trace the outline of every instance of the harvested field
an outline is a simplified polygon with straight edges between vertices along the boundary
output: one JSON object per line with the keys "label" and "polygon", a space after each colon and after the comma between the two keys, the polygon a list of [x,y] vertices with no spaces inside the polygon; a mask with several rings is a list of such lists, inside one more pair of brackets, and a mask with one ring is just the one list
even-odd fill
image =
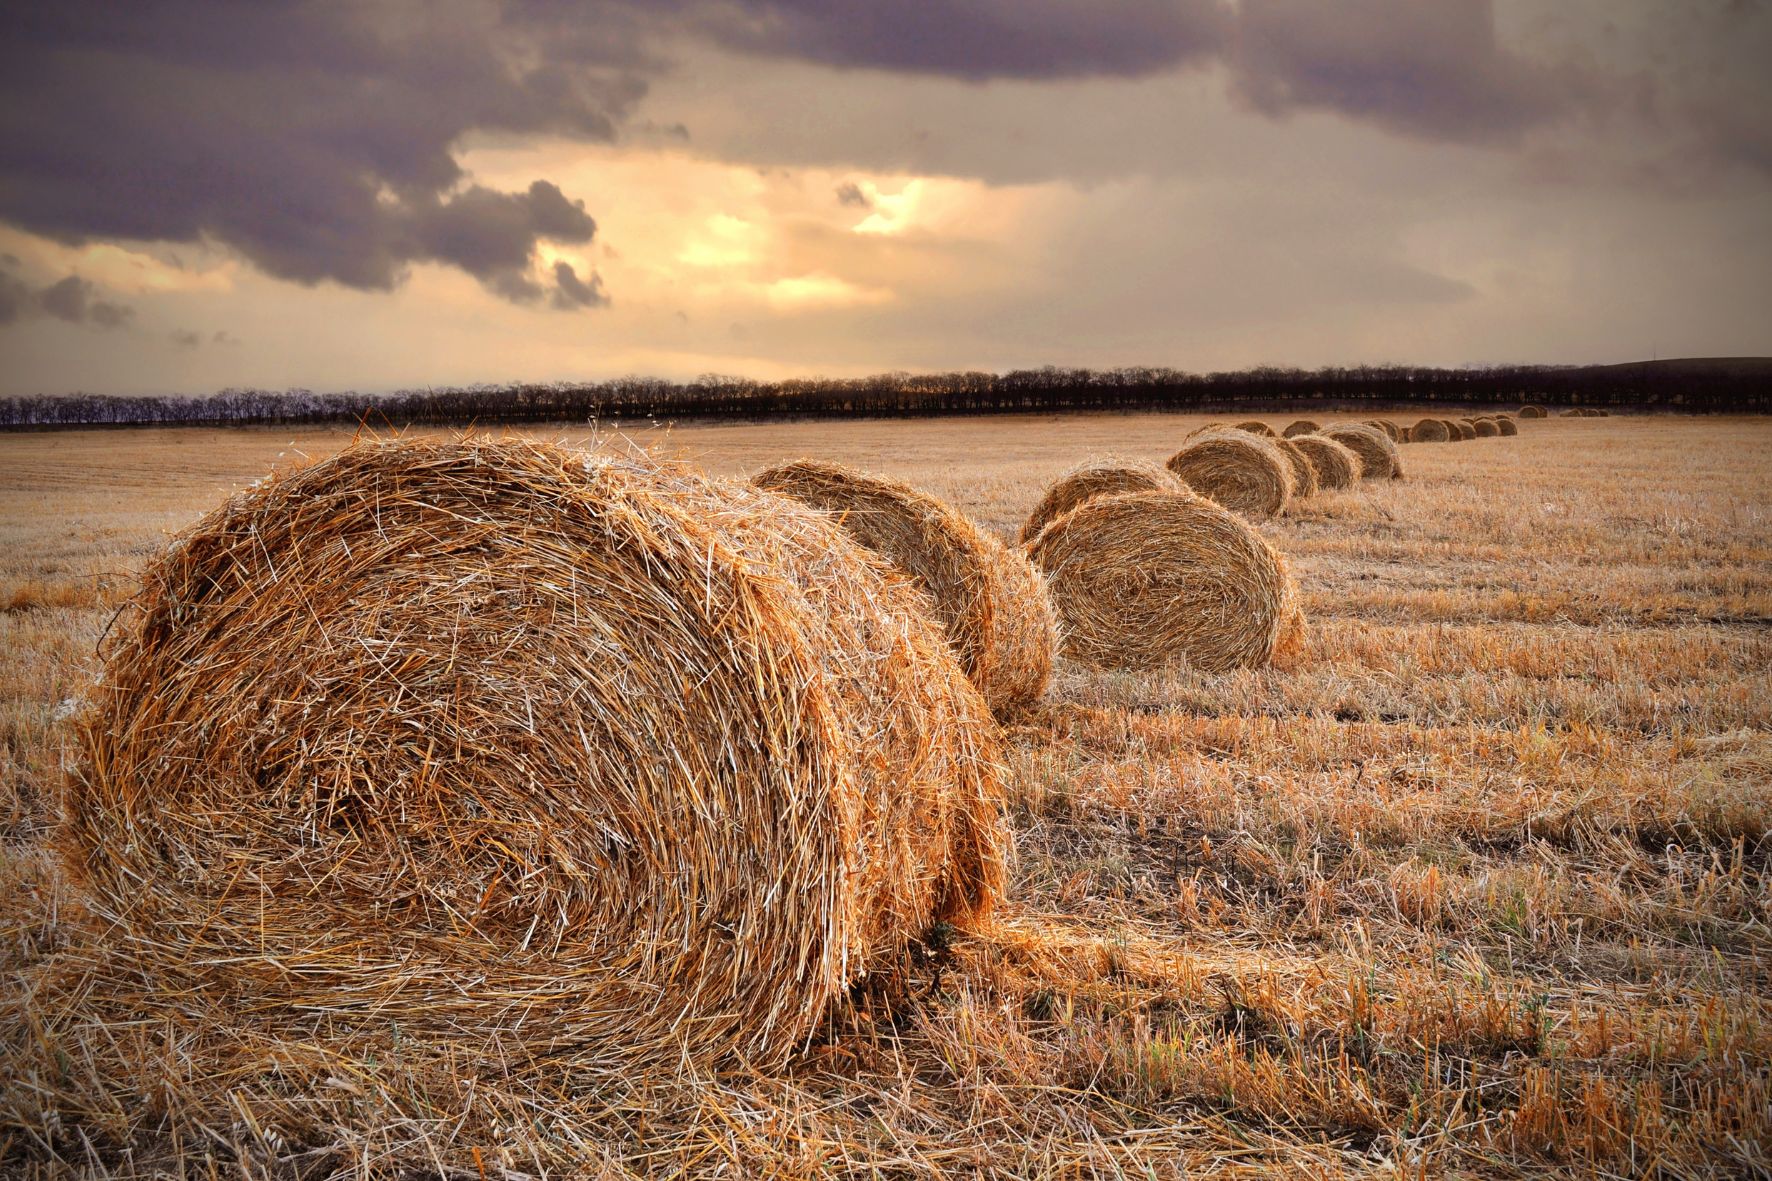
{"label": "harvested field", "polygon": [[[998,921],[982,935],[939,929],[910,949],[914,971],[850,994],[781,1070],[653,1073],[616,1084],[578,1072],[568,1049],[522,1059],[507,1041],[448,1040],[308,1012],[304,1030],[242,1019],[226,995],[156,993],[83,925],[78,898],[47,844],[74,699],[90,684],[96,642],[163,542],[288,455],[328,456],[350,438],[335,430],[148,430],[0,436],[0,980],[0,1166],[5,1176],[358,1176],[1325,1177],[1756,1176],[1772,1161],[1772,422],[1616,416],[1523,420],[1518,436],[1473,447],[1413,447],[1407,481],[1370,480],[1319,495],[1256,527],[1290,562],[1310,624],[1282,668],[1107,673],[1061,658],[1045,710],[1003,736],[1015,857]],[[1200,418],[1115,414],[1082,417],[685,426],[651,436],[665,450],[732,478],[811,453],[925,487],[1008,540],[1053,481],[1089,454],[1163,462]],[[581,425],[529,432],[579,444]]]}

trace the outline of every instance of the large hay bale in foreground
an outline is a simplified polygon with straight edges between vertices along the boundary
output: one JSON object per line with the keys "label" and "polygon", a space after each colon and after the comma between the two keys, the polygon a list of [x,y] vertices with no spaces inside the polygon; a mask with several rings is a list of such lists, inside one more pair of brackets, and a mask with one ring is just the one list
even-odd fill
{"label": "large hay bale in foreground", "polygon": [[1424,417],[1411,427],[1411,436],[1414,442],[1447,442],[1451,435],[1445,420]]}
{"label": "large hay bale in foreground", "polygon": [[1198,494],[1253,519],[1266,519],[1283,511],[1291,499],[1293,488],[1291,464],[1273,443],[1259,436],[1235,430],[1207,434],[1189,442],[1167,461],[1167,467]]}
{"label": "large hay bale in foreground", "polygon": [[753,484],[834,515],[850,536],[914,580],[927,593],[964,670],[997,714],[1005,717],[1038,700],[1046,688],[1057,642],[1055,617],[1040,576],[1024,557],[944,502],[906,484],[830,463],[803,460],[771,468],[753,477]]}
{"label": "large hay bale in foreground", "polygon": [[384,1030],[509,1061],[585,1046],[602,1048],[614,1072],[634,1063],[779,1062],[818,1029],[831,1003],[864,974],[894,971],[933,922],[970,920],[989,909],[1002,881],[997,729],[912,587],[819,514],[781,498],[670,468],[517,442],[405,441],[362,445],[239,494],[181,535],[147,570],[132,613],[121,620],[79,729],[80,760],[64,792],[63,849],[98,918],[122,926],[155,974],[204,973],[196,986],[256,1022],[323,1021],[325,1030]]}
{"label": "large hay bale in foreground", "polygon": [[1288,425],[1282,433],[1283,437],[1288,438],[1303,434],[1311,434],[1318,433],[1321,428],[1320,424],[1312,420],[1299,419]]}
{"label": "large hay bale in foreground", "polygon": [[1022,528],[1018,539],[1025,546],[1051,521],[1095,497],[1132,492],[1192,492],[1182,480],[1163,466],[1145,461],[1110,458],[1088,461],[1071,469],[1050,486]]}
{"label": "large hay bale in foreground", "polygon": [[1315,467],[1304,451],[1297,447],[1292,439],[1277,438],[1269,441],[1278,449],[1290,464],[1293,480],[1292,494],[1295,499],[1312,497],[1318,494],[1321,486]]}
{"label": "large hay bale in foreground", "polygon": [[1529,418],[1534,419],[1545,418],[1549,415],[1544,407],[1533,404],[1522,405],[1518,413],[1520,418]]}
{"label": "large hay bale in foreground", "polygon": [[1478,438],[1497,437],[1500,433],[1499,428],[1493,419],[1485,417],[1480,417],[1472,420],[1472,425]]}
{"label": "large hay bale in foreground", "polygon": [[1363,471],[1359,456],[1345,445],[1322,435],[1302,435],[1289,440],[1293,446],[1307,457],[1315,470],[1320,490],[1332,491],[1350,488],[1360,480]]}
{"label": "large hay bale in foreground", "polygon": [[1395,443],[1379,429],[1362,425],[1340,424],[1326,429],[1324,435],[1346,446],[1360,457],[1363,479],[1401,479],[1403,474],[1399,450]]}
{"label": "large hay bale in foreground", "polygon": [[1501,436],[1517,436],[1519,432],[1516,422],[1510,417],[1506,415],[1498,415],[1493,420]]}
{"label": "large hay bale in foreground", "polygon": [[1279,437],[1272,427],[1259,420],[1248,420],[1235,424],[1235,429],[1247,432],[1264,438],[1273,439]]}
{"label": "large hay bale in foreground", "polygon": [[1208,672],[1267,665],[1287,628],[1301,628],[1304,622],[1282,558],[1251,526],[1230,511],[1200,498],[1170,493],[1134,493],[1094,499],[1048,525],[1030,547],[1030,555],[1045,573],[1063,622],[1066,652],[1098,667],[1155,667],[1185,656],[1190,665]]}

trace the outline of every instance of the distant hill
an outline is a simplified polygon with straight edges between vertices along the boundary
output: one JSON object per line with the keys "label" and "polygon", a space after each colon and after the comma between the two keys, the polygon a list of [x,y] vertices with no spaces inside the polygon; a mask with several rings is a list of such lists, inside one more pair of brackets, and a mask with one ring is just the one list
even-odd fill
{"label": "distant hill", "polygon": [[1772,378],[1772,357],[1695,357],[1691,358],[1671,358],[1582,367],[1593,371],[1610,372],[1639,371],[1671,376],[1684,375]]}

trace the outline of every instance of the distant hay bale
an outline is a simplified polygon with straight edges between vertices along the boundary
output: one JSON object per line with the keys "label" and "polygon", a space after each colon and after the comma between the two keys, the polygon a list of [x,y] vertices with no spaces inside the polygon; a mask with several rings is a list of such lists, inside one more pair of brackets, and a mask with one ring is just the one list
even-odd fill
{"label": "distant hay bale", "polygon": [[1496,437],[1501,433],[1498,426],[1494,420],[1486,417],[1480,417],[1471,421],[1477,437]]}
{"label": "distant hay bale", "polygon": [[1474,426],[1466,420],[1447,420],[1448,427],[1454,431],[1458,441],[1467,441],[1476,438]]}
{"label": "distant hay bale", "polygon": [[1320,482],[1315,468],[1308,456],[1289,438],[1276,438],[1271,441],[1285,457],[1291,466],[1293,479],[1293,498],[1306,498],[1316,496],[1320,490]]}
{"label": "distant hay bale", "polygon": [[1020,544],[1027,545],[1051,521],[1097,496],[1150,491],[1191,492],[1180,478],[1163,466],[1145,461],[1109,458],[1088,461],[1068,471],[1048,489],[1022,528],[1019,538]]}
{"label": "distant hay bale", "polygon": [[1212,433],[1189,442],[1167,461],[1167,467],[1197,493],[1252,519],[1264,519],[1283,512],[1293,493],[1291,464],[1273,443],[1257,435],[1234,430]]}
{"label": "distant hay bale", "polygon": [[1040,575],[1021,554],[977,526],[950,505],[909,485],[835,464],[805,459],[758,473],[753,484],[832,514],[854,539],[912,578],[928,595],[965,672],[999,716],[1008,716],[1038,700],[1046,688],[1057,643],[1055,618]]}
{"label": "distant hay bale", "polygon": [[120,619],[77,730],[78,758],[62,797],[64,855],[95,916],[131,933],[129,947],[156,973],[196,972],[247,1019],[320,1021],[343,1037],[353,1022],[517,1061],[591,1045],[612,1064],[779,1063],[822,1025],[830,1005],[864,974],[897,972],[914,940],[939,921],[966,922],[988,911],[1003,882],[998,730],[928,615],[922,595],[822,516],[791,501],[675,468],[521,442],[412,440],[361,445],[238,494],[186,531],[148,567],[132,612]]}
{"label": "distant hay bale", "polygon": [[1559,412],[1559,417],[1586,417],[1585,411],[1580,408],[1576,408],[1570,407]]}
{"label": "distant hay bale", "polygon": [[1284,438],[1290,438],[1302,434],[1311,434],[1318,433],[1321,429],[1321,425],[1313,420],[1299,419],[1288,425],[1282,433]]}
{"label": "distant hay bale", "polygon": [[1323,435],[1343,444],[1355,452],[1360,457],[1363,479],[1401,479],[1403,475],[1400,453],[1395,443],[1381,431],[1369,426],[1349,424],[1339,424],[1326,429]]}
{"label": "distant hay bale", "polygon": [[1548,417],[1548,413],[1544,407],[1533,404],[1527,404],[1522,406],[1518,413],[1518,417],[1536,419]]}
{"label": "distant hay bale", "polygon": [[[1193,667],[1210,672],[1265,665],[1272,659],[1298,599],[1282,558],[1256,531],[1236,515],[1201,498],[1171,493],[1133,493],[1093,499],[1048,525],[1030,547],[1030,555],[1045,573],[1063,623],[1066,651],[1077,660],[1103,667],[1141,668],[1159,666],[1184,656]],[[1302,613],[1291,626],[1302,628]]]}
{"label": "distant hay bale", "polygon": [[1279,437],[1270,425],[1258,420],[1248,420],[1235,424],[1235,429],[1270,439]]}
{"label": "distant hay bale", "polygon": [[1517,424],[1511,417],[1504,415],[1499,415],[1494,420],[1500,435],[1505,436],[1517,436],[1519,432]]}
{"label": "distant hay bale", "polygon": [[1444,419],[1423,418],[1411,427],[1411,435],[1414,442],[1447,442],[1451,433]]}
{"label": "distant hay bale", "polygon": [[1367,420],[1365,424],[1377,429],[1393,442],[1398,442],[1401,438],[1400,428],[1394,423],[1384,420]]}
{"label": "distant hay bale", "polygon": [[1358,483],[1362,473],[1361,461],[1356,453],[1343,444],[1321,435],[1301,435],[1289,440],[1296,449],[1305,455],[1315,470],[1320,490],[1331,491],[1349,488]]}

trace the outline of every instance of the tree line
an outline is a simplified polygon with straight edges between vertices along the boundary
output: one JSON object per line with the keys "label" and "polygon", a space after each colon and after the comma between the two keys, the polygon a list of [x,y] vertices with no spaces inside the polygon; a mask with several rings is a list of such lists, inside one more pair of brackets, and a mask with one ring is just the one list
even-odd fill
{"label": "tree line", "polygon": [[1459,369],[1403,366],[1334,367],[1310,370],[1269,367],[1201,374],[1156,367],[1098,369],[1047,367],[1004,372],[885,373],[861,378],[812,377],[770,381],[711,374],[682,382],[631,376],[596,382],[511,383],[413,389],[382,394],[229,388],[209,396],[40,395],[0,399],[0,430],[86,426],[368,423],[372,426],[696,418],[890,417],[1101,410],[1211,412],[1264,409],[1381,410],[1389,406],[1514,407],[1530,401],[1548,406],[1711,412],[1772,412],[1772,363],[1751,359],[1576,367],[1519,366]]}

